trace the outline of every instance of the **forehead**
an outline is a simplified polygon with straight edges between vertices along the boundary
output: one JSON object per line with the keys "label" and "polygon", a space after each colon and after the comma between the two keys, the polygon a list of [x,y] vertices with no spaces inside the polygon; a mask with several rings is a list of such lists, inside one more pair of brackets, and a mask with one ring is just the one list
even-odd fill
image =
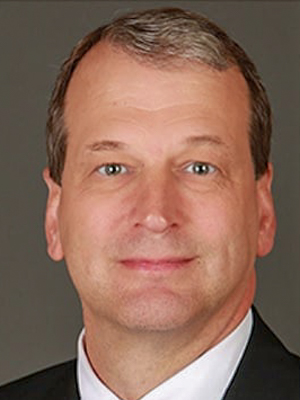
{"label": "forehead", "polygon": [[243,123],[248,125],[249,115],[249,98],[247,85],[242,75],[237,68],[233,67],[221,72],[204,65],[196,64],[185,65],[180,68],[162,68],[141,64],[124,52],[113,48],[104,42],[95,46],[86,54],[77,67],[72,77],[66,94],[65,111],[65,121],[68,132],[71,136],[90,130],[95,130],[106,120],[117,118],[127,120],[137,119],[145,125],[161,124],[166,125],[178,122],[182,123],[185,119],[196,118],[214,120],[225,126],[231,123]]}

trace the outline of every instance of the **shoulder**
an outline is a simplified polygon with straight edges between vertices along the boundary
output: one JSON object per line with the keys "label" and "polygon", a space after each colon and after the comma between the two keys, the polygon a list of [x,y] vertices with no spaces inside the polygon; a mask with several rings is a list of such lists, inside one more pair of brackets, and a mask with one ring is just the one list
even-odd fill
{"label": "shoulder", "polygon": [[67,362],[51,367],[18,380],[0,387],[0,400],[15,400],[19,399],[26,400],[42,400],[58,398],[61,399],[68,399],[73,395],[72,400],[77,398],[75,397],[77,391],[76,386],[76,360],[72,360]]}
{"label": "shoulder", "polygon": [[249,400],[253,399],[276,400],[288,399],[291,400],[300,400],[300,358],[289,352],[281,342],[262,320],[254,308],[254,322],[253,331],[248,345],[236,374],[229,388],[226,400]]}
{"label": "shoulder", "polygon": [[300,358],[296,355],[290,352],[262,320],[256,310],[254,310],[254,326],[252,338],[249,344],[249,357],[254,359],[259,356],[261,361],[266,360],[269,364],[269,368],[280,371],[282,375],[286,369],[287,375],[291,374],[299,379],[300,363]]}

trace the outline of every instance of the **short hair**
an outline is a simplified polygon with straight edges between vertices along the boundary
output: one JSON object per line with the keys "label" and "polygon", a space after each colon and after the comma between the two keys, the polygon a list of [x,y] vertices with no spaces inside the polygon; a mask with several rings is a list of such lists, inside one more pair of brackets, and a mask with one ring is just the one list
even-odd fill
{"label": "short hair", "polygon": [[200,63],[219,71],[223,71],[233,66],[237,66],[247,82],[249,93],[250,112],[249,137],[250,147],[256,180],[266,172],[269,160],[272,125],[271,109],[266,92],[254,64],[247,55],[244,50],[219,27],[204,16],[177,8],[160,8],[137,12],[133,12],[117,18],[107,25],[101,26],[84,37],[73,49],[69,57],[62,65],[53,90],[49,105],[46,131],[48,164],[51,178],[60,185],[62,176],[67,148],[67,138],[68,134],[64,121],[64,113],[66,92],[73,73],[80,61],[89,50],[99,42],[104,42],[125,52],[134,58],[139,62],[157,66],[161,68],[171,68],[184,63]]}

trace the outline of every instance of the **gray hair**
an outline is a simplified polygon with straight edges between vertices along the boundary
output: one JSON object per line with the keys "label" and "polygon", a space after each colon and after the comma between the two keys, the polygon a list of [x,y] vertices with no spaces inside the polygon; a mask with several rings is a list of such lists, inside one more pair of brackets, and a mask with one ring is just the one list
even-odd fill
{"label": "gray hair", "polygon": [[185,63],[198,63],[207,65],[216,70],[223,71],[233,66],[237,66],[247,82],[250,97],[251,117],[249,129],[250,146],[255,172],[257,179],[265,173],[269,161],[272,126],[271,110],[267,95],[255,66],[243,49],[220,28],[205,17],[191,12],[176,8],[161,8],[126,14],[116,19],[109,24],[100,27],[87,35],[73,49],[68,59],[64,62],[58,75],[49,105],[47,127],[47,152],[50,175],[55,182],[60,184],[64,165],[67,146],[67,134],[64,122],[64,109],[66,92],[73,73],[80,61],[89,50],[99,42],[106,42],[130,55],[139,62],[156,66],[160,68],[179,68]]}

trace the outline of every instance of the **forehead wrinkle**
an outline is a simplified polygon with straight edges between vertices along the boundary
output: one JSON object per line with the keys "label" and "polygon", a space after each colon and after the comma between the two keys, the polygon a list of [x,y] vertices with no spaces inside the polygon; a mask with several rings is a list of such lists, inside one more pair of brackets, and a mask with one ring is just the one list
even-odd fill
{"label": "forehead wrinkle", "polygon": [[[157,103],[149,105],[141,104],[137,104],[135,96],[124,95],[124,96],[112,99],[107,99],[107,103],[105,106],[106,109],[113,111],[116,109],[126,112],[131,112],[129,111],[145,113],[145,115],[158,114],[161,112],[178,108],[185,108],[190,111],[190,107],[196,107],[200,104],[196,102],[188,100],[182,101],[182,99],[179,100],[175,98],[167,104],[157,104]],[[99,97],[102,101],[105,100],[105,93],[101,97],[99,94]]]}
{"label": "forehead wrinkle", "polygon": [[[93,153],[98,152],[113,151],[117,151],[128,150],[129,146],[128,144],[120,140],[116,139],[107,139],[99,140],[95,139],[95,140],[85,145],[84,152]],[[181,145],[192,146],[196,146],[211,145],[215,147],[228,148],[228,144],[219,136],[215,134],[205,134],[196,134],[186,137],[181,141]],[[141,124],[135,123],[139,126],[140,130],[143,127],[139,125]],[[144,130],[146,130],[146,126],[143,126]],[[121,119],[117,118],[117,120],[123,120]]]}

